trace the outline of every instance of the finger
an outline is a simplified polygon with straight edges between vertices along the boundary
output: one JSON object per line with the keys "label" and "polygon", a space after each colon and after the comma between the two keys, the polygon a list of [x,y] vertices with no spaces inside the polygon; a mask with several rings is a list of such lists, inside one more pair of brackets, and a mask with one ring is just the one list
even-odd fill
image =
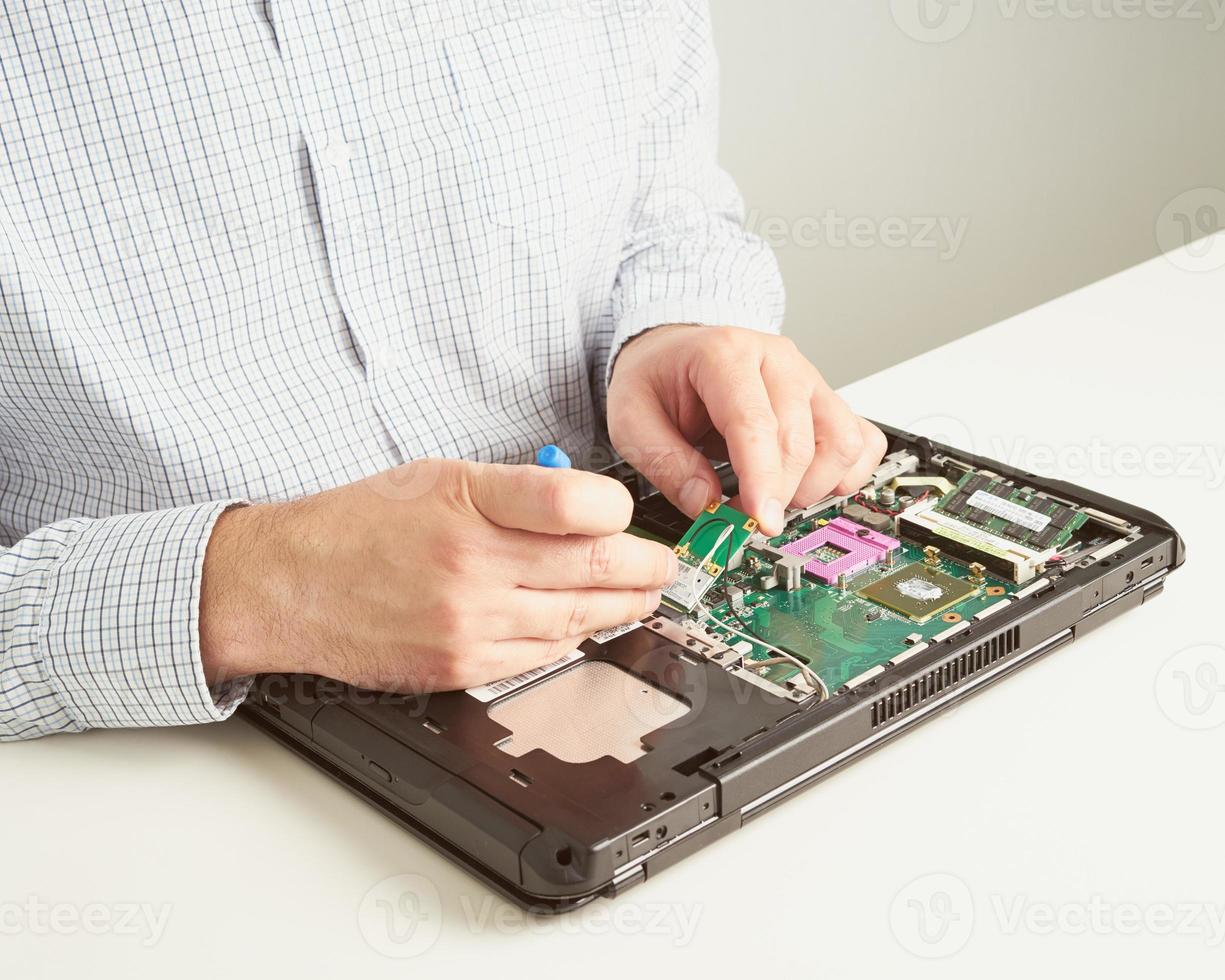
{"label": "finger", "polygon": [[865,451],[865,437],[859,419],[839,396],[830,389],[823,379],[819,379],[811,397],[811,409],[815,436],[814,457],[797,491],[797,499],[805,501],[805,506],[827,497],[860,461]]}
{"label": "finger", "polygon": [[789,362],[782,357],[767,358],[763,368],[763,377],[779,427],[778,440],[782,470],[780,483],[781,499],[785,506],[795,502],[804,507],[807,503],[794,500],[800,485],[815,457],[815,436],[811,403],[811,396],[814,371],[804,362]]}
{"label": "finger", "polygon": [[556,640],[573,636],[586,635],[641,619],[655,612],[661,600],[659,591],[592,589],[547,591],[521,588],[511,593],[512,601],[501,614],[493,613],[498,621],[494,626],[502,636]]}
{"label": "finger", "polygon": [[839,494],[848,494],[858,491],[869,479],[882,460],[887,449],[887,440],[883,433],[874,425],[860,418],[859,425],[863,438],[864,448],[859,460],[849,468],[835,489]]}
{"label": "finger", "polygon": [[483,663],[479,672],[483,679],[474,681],[472,686],[508,678],[555,663],[574,651],[590,637],[575,636],[557,640],[549,640],[534,638],[524,638],[500,640],[492,644],[492,651],[487,663]]}
{"label": "finger", "polygon": [[554,470],[533,466],[483,465],[464,467],[464,490],[473,507],[489,521],[501,527],[554,535],[572,534],[604,536],[624,531],[630,524],[633,512],[633,499],[624,485],[610,478],[575,470]]}
{"label": "finger", "polygon": [[720,359],[699,370],[696,385],[714,424],[726,441],[732,465],[740,480],[740,494],[746,512],[758,520],[767,534],[779,534],[783,529],[784,495],[788,501],[792,496],[783,485],[782,462],[779,444],[779,423],[762,376],[761,360],[736,360]]}
{"label": "finger", "polygon": [[619,421],[613,433],[615,448],[622,458],[665,495],[669,501],[690,518],[696,518],[711,502],[722,498],[721,485],[708,459],[685,438],[653,393],[645,389],[635,401],[636,407],[631,419]]}
{"label": "finger", "polygon": [[505,553],[511,579],[517,585],[535,589],[571,589],[588,588],[654,590],[663,588],[675,581],[679,570],[677,559],[672,549],[659,543],[628,534],[594,537],[573,535],[555,539],[544,539],[524,533],[511,539]]}

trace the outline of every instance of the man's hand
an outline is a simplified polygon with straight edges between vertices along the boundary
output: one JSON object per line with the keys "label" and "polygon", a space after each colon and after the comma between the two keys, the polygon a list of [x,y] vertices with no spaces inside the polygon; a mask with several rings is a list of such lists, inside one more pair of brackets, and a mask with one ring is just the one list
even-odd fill
{"label": "man's hand", "polygon": [[879,429],[854,414],[789,340],[740,329],[678,325],[657,328],[634,339],[619,353],[607,397],[610,435],[616,450],[685,513],[694,517],[720,494],[720,484],[706,457],[729,460],[740,478],[742,509],[759,520],[766,534],[781,534],[786,506],[808,506],[832,492],[849,493],[865,483],[885,453],[886,441]]}
{"label": "man's hand", "polygon": [[621,483],[580,472],[428,460],[415,462],[362,482],[295,502],[236,508],[221,515],[209,543],[203,573],[200,634],[207,681],[271,672],[320,674],[371,689],[406,692],[459,689],[507,677],[558,659],[596,631],[641,618],[657,608],[661,589],[676,579],[676,558],[667,548],[623,533],[632,516],[632,499]]}

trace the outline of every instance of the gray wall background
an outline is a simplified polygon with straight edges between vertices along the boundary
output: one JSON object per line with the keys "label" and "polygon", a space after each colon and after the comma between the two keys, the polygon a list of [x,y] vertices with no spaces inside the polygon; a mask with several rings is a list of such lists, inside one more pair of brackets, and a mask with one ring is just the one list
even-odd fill
{"label": "gray wall background", "polygon": [[1026,309],[1225,226],[1225,0],[711,0],[723,70],[723,162],[738,180],[748,202],[750,226],[775,243],[789,289],[788,332],[835,385],[844,383]]}

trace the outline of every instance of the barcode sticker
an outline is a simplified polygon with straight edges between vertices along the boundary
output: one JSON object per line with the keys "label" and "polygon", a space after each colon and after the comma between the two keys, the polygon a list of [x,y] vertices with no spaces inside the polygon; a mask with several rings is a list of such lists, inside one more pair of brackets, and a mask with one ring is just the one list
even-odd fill
{"label": "barcode sticker", "polygon": [[467,693],[483,703],[488,703],[525,685],[557,671],[582,658],[585,654],[580,650],[575,650],[556,662],[524,672],[518,675],[481,686],[468,689]]}
{"label": "barcode sticker", "polygon": [[591,637],[596,643],[605,644],[642,626],[644,624],[640,621],[635,621],[620,626],[609,628],[594,634]]}
{"label": "barcode sticker", "polygon": [[980,490],[975,492],[968,501],[968,506],[977,508],[1035,532],[1043,531],[1051,522],[1051,518],[1012,502]]}

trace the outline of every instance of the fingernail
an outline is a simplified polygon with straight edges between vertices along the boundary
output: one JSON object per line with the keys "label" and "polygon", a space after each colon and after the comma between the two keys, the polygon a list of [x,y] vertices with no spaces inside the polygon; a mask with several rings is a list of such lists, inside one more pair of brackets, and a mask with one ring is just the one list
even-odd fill
{"label": "fingernail", "polygon": [[710,503],[713,498],[711,489],[705,480],[698,478],[692,478],[684,484],[679,494],[679,501],[682,511],[691,517],[695,517],[703,511]]}
{"label": "fingernail", "polygon": [[662,594],[660,590],[652,590],[646,594],[647,609],[650,611],[656,610],[662,602]]}
{"label": "fingernail", "polygon": [[775,534],[781,533],[784,526],[784,511],[782,503],[778,499],[772,498],[764,505],[759,522]]}

